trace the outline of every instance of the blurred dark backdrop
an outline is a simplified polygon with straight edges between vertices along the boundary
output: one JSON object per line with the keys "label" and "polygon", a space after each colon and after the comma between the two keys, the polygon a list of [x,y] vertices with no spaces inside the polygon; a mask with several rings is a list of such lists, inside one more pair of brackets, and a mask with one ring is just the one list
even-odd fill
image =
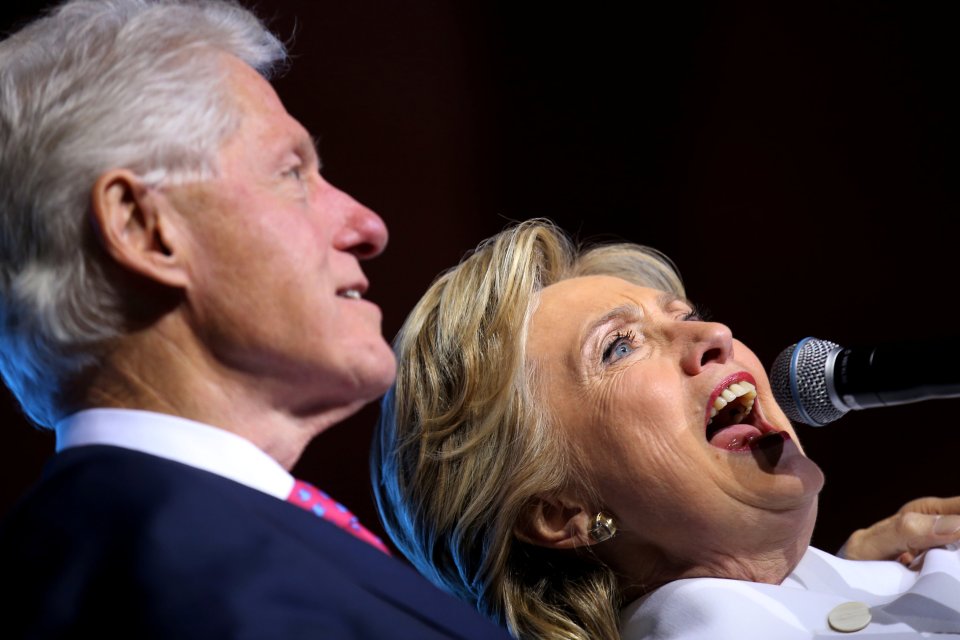
{"label": "blurred dark backdrop", "polygon": [[[392,232],[389,251],[366,268],[373,284],[369,295],[385,309],[384,331],[390,338],[434,276],[508,221],[546,215],[582,239],[631,239],[657,247],[676,259],[693,299],[705,305],[768,363],[786,346],[809,334],[847,344],[954,336],[957,185],[956,64],[955,10],[945,3],[863,1],[654,3],[561,10],[555,3],[421,0],[262,0],[255,5],[276,31],[292,39],[293,69],[275,84],[288,109],[318,136],[327,178],[382,214]],[[854,413],[825,429],[797,428],[809,454],[827,473],[814,544],[834,551],[852,530],[886,516],[914,496],[960,494],[956,417],[960,400]],[[379,533],[369,489],[366,452],[377,410],[371,407],[314,441],[294,471],[340,498]],[[29,427],[6,392],[0,410],[5,432],[0,450],[0,514],[35,480],[52,448],[52,437]],[[20,2],[4,7],[0,30],[6,32],[47,3]]]}

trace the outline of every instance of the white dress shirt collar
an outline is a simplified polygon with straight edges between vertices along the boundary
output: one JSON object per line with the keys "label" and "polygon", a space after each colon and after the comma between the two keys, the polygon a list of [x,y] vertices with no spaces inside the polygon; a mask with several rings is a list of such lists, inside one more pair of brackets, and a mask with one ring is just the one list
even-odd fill
{"label": "white dress shirt collar", "polygon": [[248,440],[226,430],[179,417],[146,411],[122,409],[89,409],[69,416],[56,425],[57,452],[84,445],[110,445],[134,450],[175,461],[222,476],[283,500],[287,498],[294,485],[294,478],[275,460]]}

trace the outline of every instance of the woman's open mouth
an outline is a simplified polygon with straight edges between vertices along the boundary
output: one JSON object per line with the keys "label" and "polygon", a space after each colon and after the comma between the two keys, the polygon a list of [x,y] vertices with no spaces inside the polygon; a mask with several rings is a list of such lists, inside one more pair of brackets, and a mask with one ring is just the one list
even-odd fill
{"label": "woman's open mouth", "polygon": [[753,442],[775,430],[762,419],[758,407],[755,411],[757,394],[754,378],[748,372],[739,372],[724,379],[712,392],[706,410],[706,438],[712,446],[730,451],[749,451]]}

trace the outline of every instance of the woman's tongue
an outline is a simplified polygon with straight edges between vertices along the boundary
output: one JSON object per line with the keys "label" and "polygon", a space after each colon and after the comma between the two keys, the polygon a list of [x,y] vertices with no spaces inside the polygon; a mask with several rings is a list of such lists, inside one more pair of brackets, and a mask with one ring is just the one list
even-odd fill
{"label": "woman's tongue", "polygon": [[729,450],[745,450],[749,449],[749,445],[752,440],[761,436],[762,434],[758,428],[748,424],[735,424],[723,428],[714,433],[710,439],[710,444],[716,447]]}

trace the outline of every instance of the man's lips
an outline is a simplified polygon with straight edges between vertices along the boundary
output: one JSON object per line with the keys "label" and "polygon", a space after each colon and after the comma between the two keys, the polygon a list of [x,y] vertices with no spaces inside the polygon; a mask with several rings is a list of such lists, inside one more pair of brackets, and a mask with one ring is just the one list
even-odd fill
{"label": "man's lips", "polygon": [[357,282],[337,289],[336,294],[337,296],[354,300],[358,300],[362,299],[369,285],[364,281],[359,281]]}

